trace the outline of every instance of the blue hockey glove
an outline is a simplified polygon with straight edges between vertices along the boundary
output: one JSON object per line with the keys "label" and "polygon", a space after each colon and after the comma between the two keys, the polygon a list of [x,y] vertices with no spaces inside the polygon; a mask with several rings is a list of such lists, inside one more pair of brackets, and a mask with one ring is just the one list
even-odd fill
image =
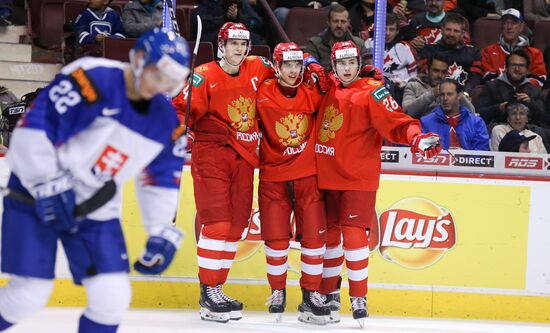
{"label": "blue hockey glove", "polygon": [[145,251],[134,264],[134,269],[142,274],[151,275],[159,274],[165,270],[170,264],[173,259],[178,247],[181,243],[183,237],[183,233],[175,227],[166,226],[158,235],[151,235],[147,242]]}
{"label": "blue hockey glove", "polygon": [[75,233],[78,229],[77,222],[74,217],[75,199],[75,195],[72,189],[72,179],[67,173],[52,180],[34,186],[30,191],[35,199],[35,209],[42,223],[57,230],[71,233]]}

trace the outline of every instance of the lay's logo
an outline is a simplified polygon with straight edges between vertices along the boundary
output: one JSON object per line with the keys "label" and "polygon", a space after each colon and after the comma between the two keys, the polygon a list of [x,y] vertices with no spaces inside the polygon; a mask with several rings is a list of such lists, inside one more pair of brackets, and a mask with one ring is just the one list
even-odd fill
{"label": "lay's logo", "polygon": [[450,212],[431,201],[423,198],[407,198],[396,203],[381,214],[379,221],[379,251],[384,258],[401,266],[414,269],[420,269],[430,266],[440,259],[447,251],[456,245],[456,233],[454,221]]}

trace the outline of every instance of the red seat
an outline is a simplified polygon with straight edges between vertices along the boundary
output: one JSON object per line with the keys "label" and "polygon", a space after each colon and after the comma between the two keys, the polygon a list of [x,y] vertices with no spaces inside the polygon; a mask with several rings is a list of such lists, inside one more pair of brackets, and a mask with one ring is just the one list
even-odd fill
{"label": "red seat", "polygon": [[290,10],[286,20],[284,28],[290,40],[303,47],[307,44],[308,39],[316,35],[322,31],[327,27],[327,12],[323,9],[315,9],[298,7],[290,8]]}
{"label": "red seat", "polygon": [[[62,44],[64,16],[64,0],[38,0],[30,9],[31,13],[32,36],[37,45],[45,47],[58,47]],[[36,6],[38,6],[36,3],[39,3],[39,11],[36,14]]]}
{"label": "red seat", "polygon": [[533,46],[543,51],[550,46],[550,21],[541,20],[535,24],[534,31]]}
{"label": "red seat", "polygon": [[196,0],[176,0],[176,7],[185,6],[196,6],[198,1]]}
{"label": "red seat", "polygon": [[103,45],[103,57],[110,59],[126,62],[129,62],[129,52],[136,43],[137,39],[133,38],[124,39],[116,38],[105,38]]}
{"label": "red seat", "polygon": [[66,1],[64,4],[64,21],[66,22],[67,20],[74,19],[87,8],[88,2],[69,0],[71,1]]}
{"label": "red seat", "polygon": [[[195,66],[198,66],[205,63],[210,62],[214,60],[214,48],[212,43],[208,42],[200,42],[199,46],[198,51],[197,57],[195,61]],[[193,51],[195,45],[195,42],[190,40],[189,44],[190,52],[194,52]]]}
{"label": "red seat", "polygon": [[271,55],[271,50],[269,46],[267,45],[252,45],[250,52],[250,55],[262,56],[270,60],[272,56]]}
{"label": "red seat", "polygon": [[176,9],[176,19],[180,30],[180,34],[186,39],[195,38],[195,37],[190,36],[191,32],[191,14],[195,6],[178,6]]}

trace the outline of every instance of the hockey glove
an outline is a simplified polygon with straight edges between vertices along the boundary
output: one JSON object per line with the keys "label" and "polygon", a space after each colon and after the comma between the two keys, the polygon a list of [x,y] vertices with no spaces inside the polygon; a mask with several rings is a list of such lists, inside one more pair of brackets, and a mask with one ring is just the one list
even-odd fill
{"label": "hockey glove", "polygon": [[59,231],[63,231],[71,233],[75,233],[78,229],[77,222],[74,217],[75,201],[75,195],[72,189],[72,179],[67,173],[52,180],[34,186],[30,191],[35,199],[35,209],[42,223]]}
{"label": "hockey glove", "polygon": [[159,274],[165,270],[170,264],[173,259],[177,249],[181,243],[183,237],[183,233],[175,227],[167,226],[157,235],[151,235],[148,240],[144,252],[134,264],[134,269],[142,274],[151,275]]}
{"label": "hockey glove", "polygon": [[328,74],[316,59],[312,56],[307,56],[304,60],[305,71],[304,72],[304,81],[309,83],[311,82],[315,82],[319,89],[322,94],[326,93],[330,88],[331,83],[330,78]]}
{"label": "hockey glove", "polygon": [[428,159],[436,156],[441,152],[440,138],[437,134],[431,132],[427,133],[421,133],[416,135],[413,139],[411,146],[411,152],[416,155],[417,154],[426,159]]}
{"label": "hockey glove", "polygon": [[380,81],[380,80],[384,80],[384,77],[382,72],[376,67],[372,65],[364,65],[361,69],[359,76],[363,78],[370,77]]}

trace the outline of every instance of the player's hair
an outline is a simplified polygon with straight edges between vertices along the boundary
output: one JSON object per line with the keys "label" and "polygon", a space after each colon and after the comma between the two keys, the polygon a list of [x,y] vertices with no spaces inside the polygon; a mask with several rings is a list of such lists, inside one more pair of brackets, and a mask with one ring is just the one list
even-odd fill
{"label": "player's hair", "polygon": [[505,61],[507,68],[509,64],[509,60],[513,55],[521,57],[525,59],[526,61],[527,68],[529,68],[531,62],[529,54],[523,49],[516,49],[508,54]]}
{"label": "player's hair", "polygon": [[329,22],[330,22],[332,15],[332,13],[340,13],[347,12],[347,9],[343,6],[339,4],[336,3],[336,4],[331,5],[329,11],[328,10],[328,15],[327,17]]}
{"label": "player's hair", "polygon": [[428,63],[428,68],[432,66],[433,61],[435,60],[446,63],[448,68],[449,65],[450,67],[450,61],[446,58],[440,55],[436,55],[438,54],[431,56],[428,60],[427,65]]}
{"label": "player's hair", "polygon": [[449,78],[445,78],[441,80],[440,85],[441,86],[444,84],[451,84],[455,86],[457,94],[462,92],[464,88],[459,82],[453,79]]}
{"label": "player's hair", "polygon": [[442,27],[443,27],[448,23],[454,23],[459,24],[462,26],[462,30],[466,31],[466,19],[461,15],[457,13],[451,12],[447,13],[446,13],[445,17],[442,23]]}
{"label": "player's hair", "polygon": [[397,16],[393,13],[389,12],[391,13],[387,13],[386,18],[386,26],[395,25],[396,25],[399,30],[399,20]]}

